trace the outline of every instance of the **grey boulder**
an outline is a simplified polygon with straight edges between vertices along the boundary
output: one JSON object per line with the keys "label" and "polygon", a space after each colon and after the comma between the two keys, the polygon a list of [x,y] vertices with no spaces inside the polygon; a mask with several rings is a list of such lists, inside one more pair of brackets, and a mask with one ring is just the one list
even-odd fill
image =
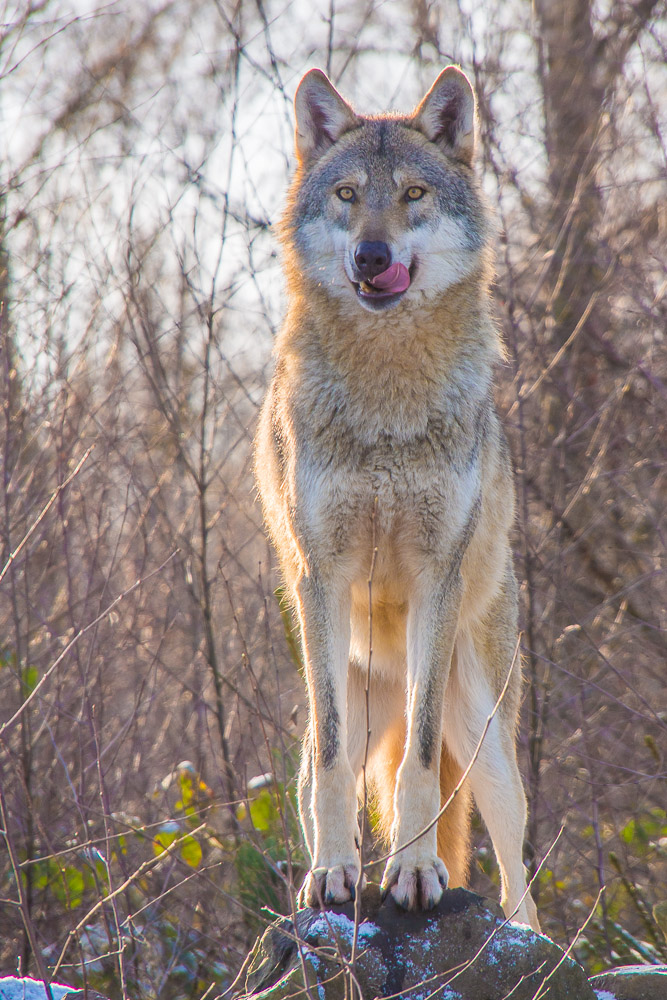
{"label": "grey boulder", "polygon": [[363,893],[354,964],[350,965],[356,917],[353,902],[321,911],[310,909],[298,910],[294,922],[286,917],[271,925],[257,943],[246,978],[245,996],[257,1000],[277,1000],[298,995],[316,1000],[339,1000],[360,994],[366,1000],[401,996],[409,1000],[502,1000],[509,996],[515,1000],[597,1000],[583,969],[547,937],[505,920],[498,906],[464,889],[447,890],[436,908],[426,913],[405,913],[388,900],[382,905],[378,886],[369,886]]}

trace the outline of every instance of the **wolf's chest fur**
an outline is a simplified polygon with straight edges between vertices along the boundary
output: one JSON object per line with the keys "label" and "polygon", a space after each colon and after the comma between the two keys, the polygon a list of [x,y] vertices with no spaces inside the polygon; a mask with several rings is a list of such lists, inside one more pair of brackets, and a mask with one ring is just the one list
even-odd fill
{"label": "wolf's chest fur", "polygon": [[493,414],[488,387],[478,378],[474,386],[464,386],[463,373],[438,373],[433,366],[425,379],[420,372],[392,372],[403,384],[403,395],[397,399],[377,389],[394,367],[393,359],[385,359],[385,370],[377,376],[371,364],[369,371],[335,369],[334,364],[305,365],[297,372],[277,374],[290,380],[289,402],[274,424],[282,438],[282,476],[306,543],[340,556],[349,550],[368,556],[371,533],[391,541],[398,552],[404,535],[420,546],[434,547],[449,531],[455,534],[480,491],[480,453]]}

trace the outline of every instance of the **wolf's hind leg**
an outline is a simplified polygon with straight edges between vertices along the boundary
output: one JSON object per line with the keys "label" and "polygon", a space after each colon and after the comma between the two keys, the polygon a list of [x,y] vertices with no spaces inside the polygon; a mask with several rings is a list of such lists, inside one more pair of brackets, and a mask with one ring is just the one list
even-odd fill
{"label": "wolf's hind leg", "polygon": [[526,819],[526,801],[513,747],[501,733],[497,732],[491,737],[488,749],[484,747],[470,774],[471,787],[480,812],[490,834],[498,862],[501,878],[501,904],[506,916],[529,925],[536,931],[540,930],[536,908],[530,893],[526,891],[526,877],[522,857],[522,851]]}
{"label": "wolf's hind leg", "polygon": [[405,744],[405,684],[392,681],[380,672],[372,676],[369,697],[370,728],[367,726],[366,702],[366,670],[364,666],[351,665],[348,688],[348,745],[350,761],[357,778],[359,796],[363,799],[363,762],[367,755],[366,777],[370,787],[366,790],[373,795],[377,809],[380,827],[379,834],[388,844],[394,819],[394,798],[396,774],[403,757]]}
{"label": "wolf's hind leg", "polygon": [[[501,903],[506,915],[540,930],[534,903],[526,888],[526,877],[522,857],[526,817],[526,800],[516,758],[515,735],[519,685],[519,669],[515,663],[515,673],[506,695],[490,724],[468,779],[477,805],[490,835],[499,865],[501,880]],[[459,635],[445,702],[445,727],[450,747],[459,764],[465,768],[472,758],[495,704],[494,687],[498,684],[502,687],[511,663],[511,652],[503,657],[504,676],[492,672],[493,665],[486,661],[490,647],[481,641],[474,643],[470,635]]]}
{"label": "wolf's hind leg", "polygon": [[[470,854],[470,821],[471,799],[469,782],[465,781],[439,820],[437,828],[437,853],[446,866],[449,876],[448,887],[466,886],[468,882]],[[440,759],[440,795],[442,807],[454,791],[462,775],[463,771],[443,741]]]}

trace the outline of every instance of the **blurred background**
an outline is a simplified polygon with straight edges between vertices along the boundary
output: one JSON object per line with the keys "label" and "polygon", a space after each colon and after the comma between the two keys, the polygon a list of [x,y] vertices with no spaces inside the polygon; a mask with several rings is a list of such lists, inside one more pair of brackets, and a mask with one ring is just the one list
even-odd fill
{"label": "blurred background", "polygon": [[[361,112],[412,109],[445,64],[459,62],[478,89],[480,125],[478,167],[498,222],[495,310],[509,356],[497,374],[497,399],[514,454],[518,507],[514,544],[521,594],[524,674],[520,756],[530,808],[526,855],[544,930],[594,972],[616,964],[667,961],[653,907],[667,899],[667,698],[665,691],[667,368],[665,360],[667,11],[664,0],[314,0],[178,0],[146,3],[31,0],[2,4],[0,51],[0,822],[0,970],[90,984],[111,997],[194,998],[219,996],[232,983],[254,938],[275,912],[289,912],[305,863],[294,805],[294,778],[305,715],[299,653],[253,492],[250,444],[285,300],[275,233],[293,160],[292,95],[303,72],[318,65]],[[476,819],[472,887],[497,899],[497,870],[486,832]]]}

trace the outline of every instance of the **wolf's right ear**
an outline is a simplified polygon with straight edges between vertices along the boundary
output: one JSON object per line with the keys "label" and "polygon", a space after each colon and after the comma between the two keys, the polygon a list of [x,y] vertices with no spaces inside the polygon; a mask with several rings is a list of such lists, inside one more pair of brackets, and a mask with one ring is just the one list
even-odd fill
{"label": "wolf's right ear", "polygon": [[414,125],[431,141],[441,146],[444,152],[470,165],[474,154],[475,130],[475,97],[473,89],[466,75],[457,67],[452,65],[442,71],[414,113]]}
{"label": "wolf's right ear", "polygon": [[347,131],[360,125],[361,120],[339,94],[322,71],[314,69],[306,73],[298,86],[295,97],[296,131],[296,152],[301,165],[310,166]]}

